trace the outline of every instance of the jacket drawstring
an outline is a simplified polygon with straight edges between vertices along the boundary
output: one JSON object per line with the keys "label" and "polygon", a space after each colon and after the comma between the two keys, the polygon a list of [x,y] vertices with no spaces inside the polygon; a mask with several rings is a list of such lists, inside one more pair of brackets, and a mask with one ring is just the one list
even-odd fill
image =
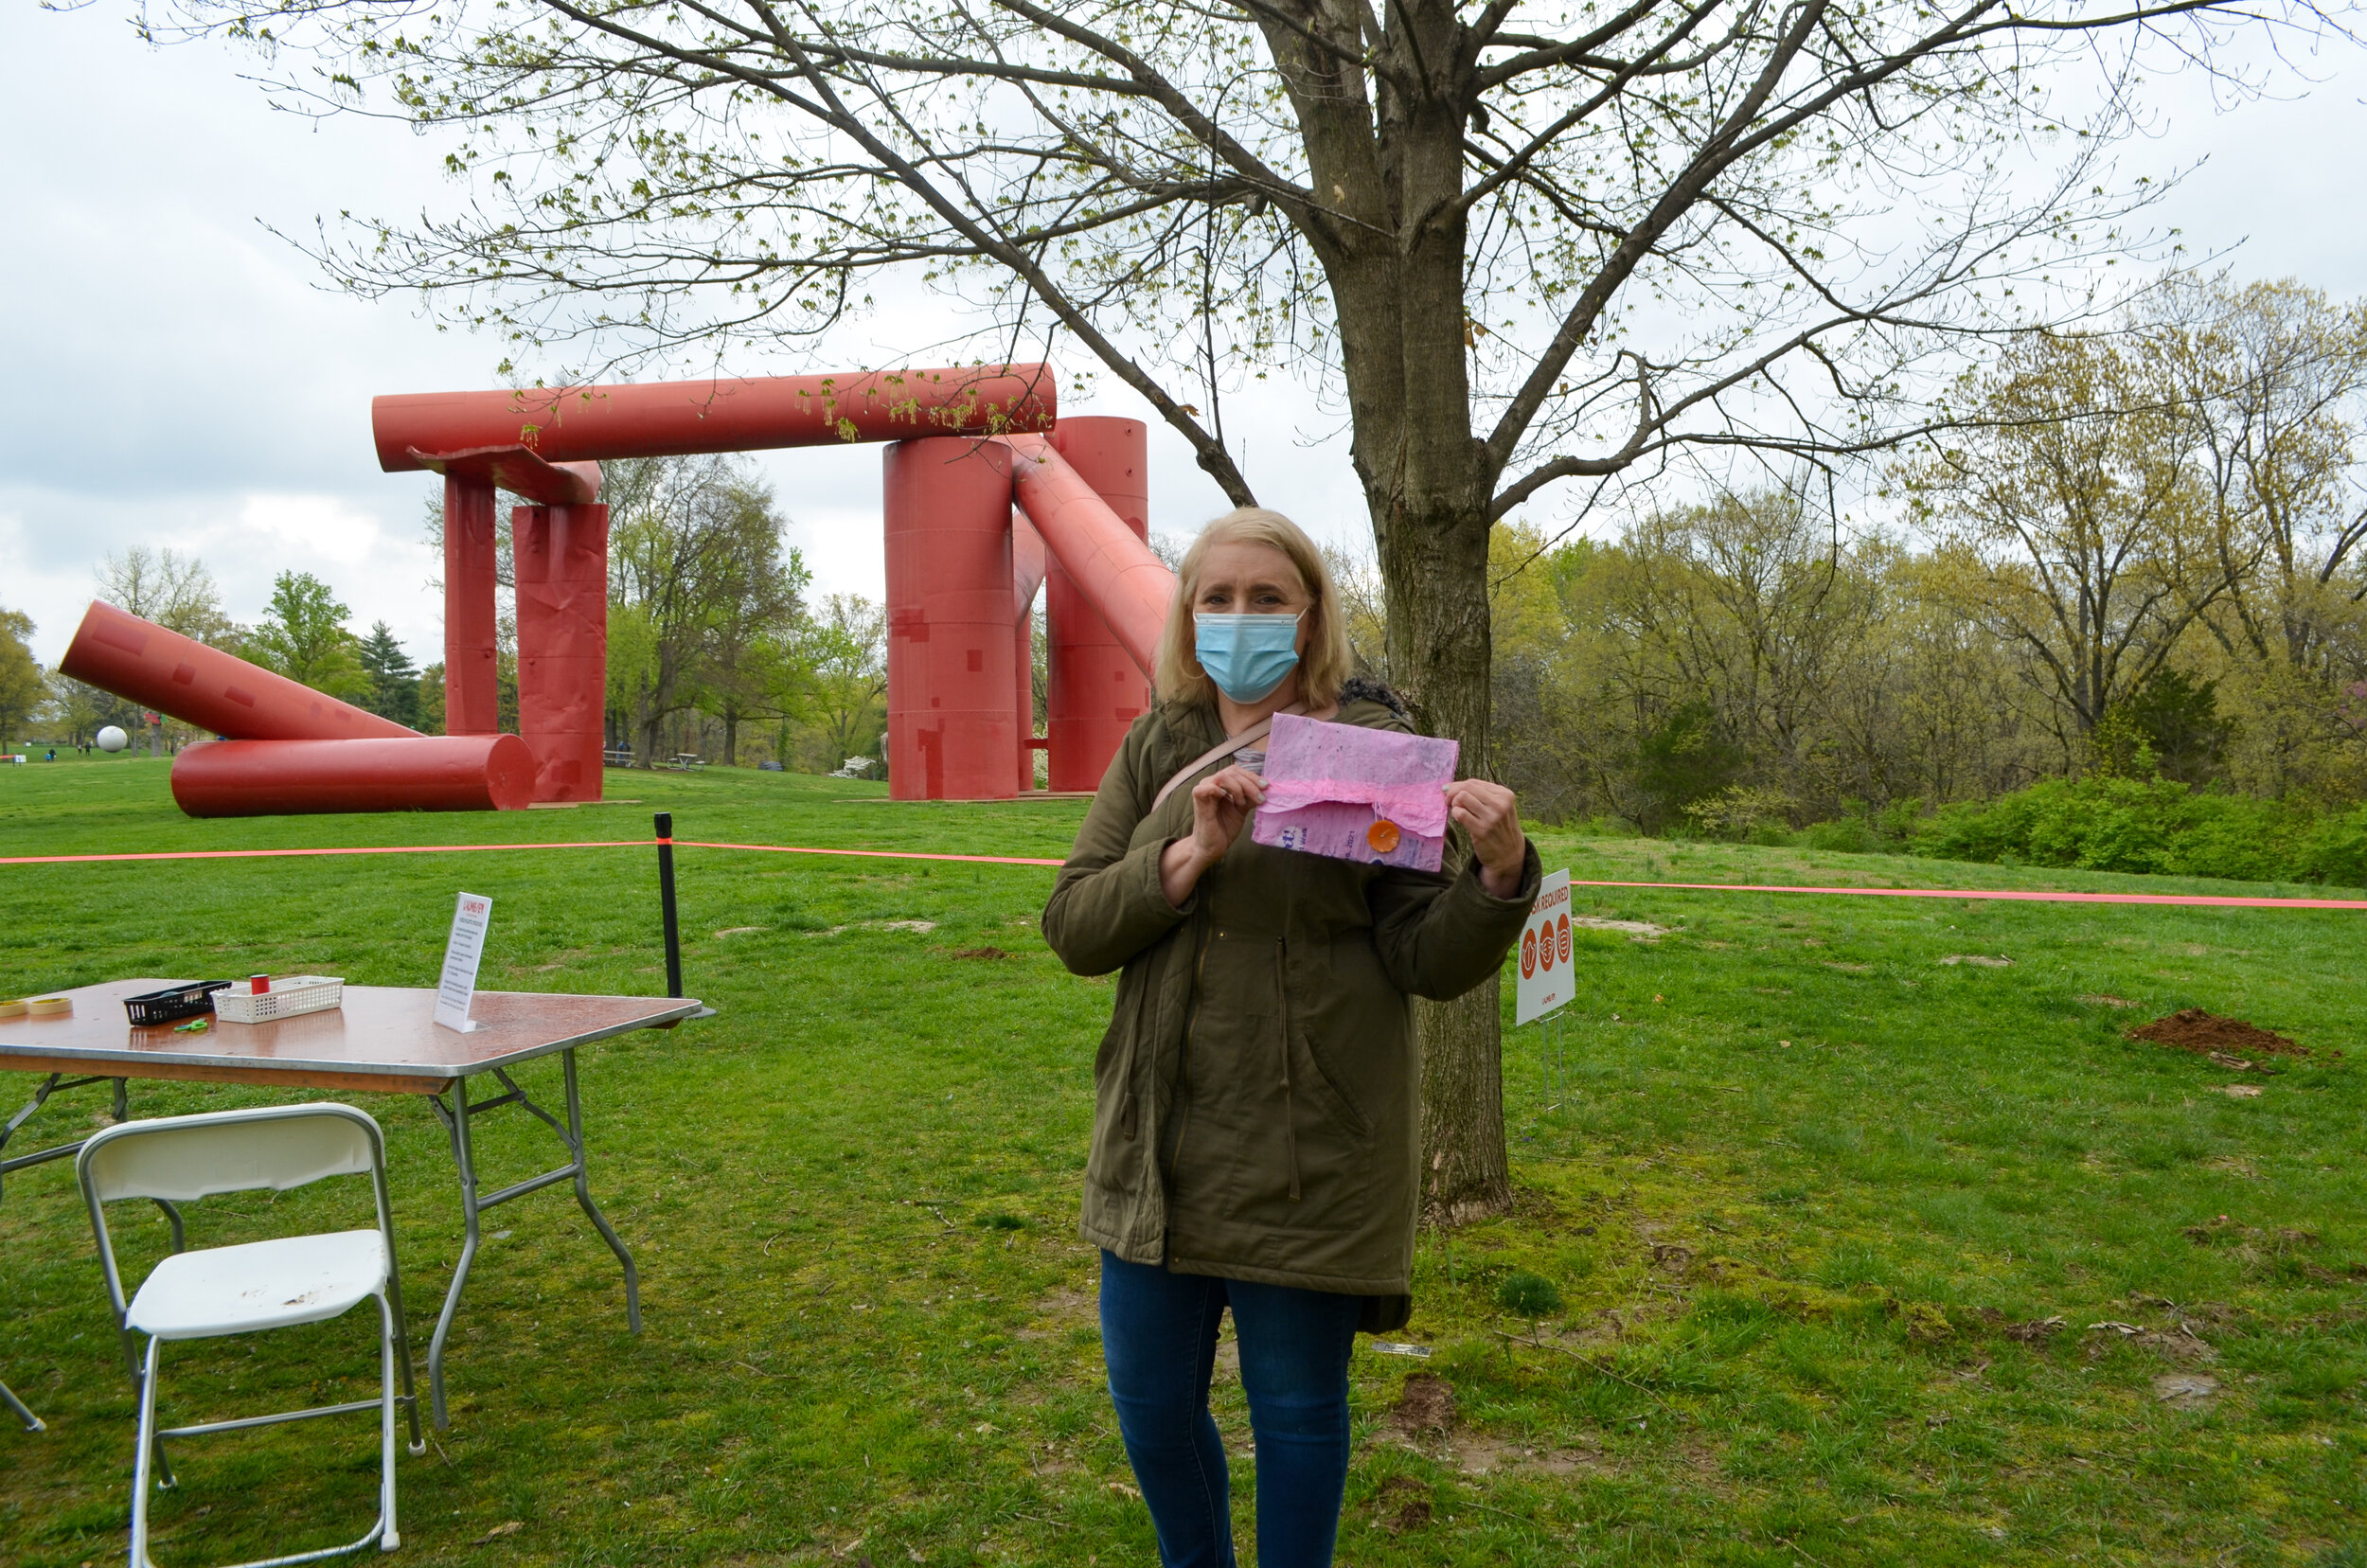
{"label": "jacket drawstring", "polygon": [[1289,1177],[1289,1198],[1294,1202],[1302,1201],[1302,1191],[1295,1142],[1295,1122],[1290,1058],[1290,1019],[1288,989],[1287,938],[1278,938],[1276,946],[1277,999],[1280,1021],[1281,1068],[1280,1085],[1285,1102],[1284,1131]]}

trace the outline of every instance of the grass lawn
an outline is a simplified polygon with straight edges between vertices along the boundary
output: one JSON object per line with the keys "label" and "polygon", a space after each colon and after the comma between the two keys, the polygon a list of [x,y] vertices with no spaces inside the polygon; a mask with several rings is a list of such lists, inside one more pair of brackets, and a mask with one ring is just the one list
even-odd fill
{"label": "grass lawn", "polygon": [[[1569,1009],[1567,1101],[1545,1105],[1535,1029],[1506,1033],[1518,1212],[1422,1244],[1412,1330],[1433,1358],[1355,1357],[1357,1440],[1340,1557],[1347,1564],[2367,1563],[2359,1389],[2367,1370],[2360,995],[2367,935],[2360,914],[1579,890],[1579,910],[1670,928],[1656,939],[1579,932],[1586,995]],[[629,1336],[616,1268],[561,1188],[495,1211],[450,1355],[454,1428],[400,1471],[405,1559],[474,1563],[1148,1563],[1156,1559],[1100,1381],[1093,1255],[1073,1232],[1108,985],[1066,975],[1036,934],[1047,869],[683,851],[687,987],[721,1015],[584,1051],[595,1188],[642,1264],[646,1333]],[[124,977],[317,971],[375,984],[431,985],[455,888],[494,898],[487,988],[661,991],[651,850],[527,853],[0,867],[0,994]],[[0,853],[640,838],[665,808],[685,838],[1059,856],[1083,804],[890,806],[877,785],[755,773],[608,776],[635,805],[516,814],[188,822],[170,806],[163,761],[123,758],[0,770]],[[39,1436],[0,1426],[0,1563],[76,1566],[122,1554],[133,1411],[68,1166],[15,1176],[0,1203],[0,1372],[52,1425]],[[371,1504],[375,1424],[356,1418],[180,1444],[181,1488],[158,1500],[160,1561],[216,1562],[307,1549],[357,1534]],[[1545,861],[1582,878],[2262,891],[2247,887],[1780,850],[1544,837]],[[185,1422],[374,1392],[366,1312],[332,1325],[168,1352],[166,1419]],[[417,1099],[364,1096],[387,1129],[418,1358],[461,1229],[443,1135]],[[2124,1038],[2133,1024],[2190,1006],[2275,1027],[2317,1054],[2250,1074]],[[363,1193],[316,1190],[194,1205],[197,1245],[344,1221]],[[489,1185],[556,1163],[536,1124],[496,1113],[478,1125]],[[1245,1404],[1233,1380],[1219,1385],[1247,1556],[1251,1506]],[[258,1091],[135,1084],[134,1114],[224,1107]],[[57,1099],[20,1136],[34,1144],[94,1125],[103,1091]],[[1563,1303],[1537,1323],[1497,1306],[1516,1271],[1550,1280]],[[124,1206],[131,1254],[156,1256],[164,1227]]]}

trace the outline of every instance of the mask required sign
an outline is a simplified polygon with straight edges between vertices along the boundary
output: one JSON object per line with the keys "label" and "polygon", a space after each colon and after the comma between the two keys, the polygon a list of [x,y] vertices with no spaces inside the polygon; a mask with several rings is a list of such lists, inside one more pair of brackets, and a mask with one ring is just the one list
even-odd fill
{"label": "mask required sign", "polygon": [[1566,868],[1546,874],[1519,940],[1516,991],[1516,1025],[1525,1025],[1548,1015],[1567,1003],[1574,994],[1572,953],[1570,875]]}

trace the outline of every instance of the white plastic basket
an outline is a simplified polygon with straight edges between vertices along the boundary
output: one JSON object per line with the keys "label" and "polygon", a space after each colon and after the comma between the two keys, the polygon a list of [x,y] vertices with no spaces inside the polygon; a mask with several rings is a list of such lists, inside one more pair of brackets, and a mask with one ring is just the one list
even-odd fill
{"label": "white plastic basket", "polygon": [[274,979],[268,991],[258,994],[235,988],[213,993],[215,1017],[225,1022],[254,1024],[340,1007],[344,982],[341,977],[296,975]]}

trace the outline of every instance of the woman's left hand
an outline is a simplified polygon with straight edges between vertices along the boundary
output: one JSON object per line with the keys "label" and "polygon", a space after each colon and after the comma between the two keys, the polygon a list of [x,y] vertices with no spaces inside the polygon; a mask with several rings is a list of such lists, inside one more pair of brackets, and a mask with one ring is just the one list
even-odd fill
{"label": "woman's left hand", "polygon": [[1517,797],[1511,790],[1485,780],[1462,779],[1450,783],[1445,791],[1451,819],[1466,829],[1481,864],[1481,882],[1493,898],[1509,898],[1520,889],[1527,842],[1517,812]]}

